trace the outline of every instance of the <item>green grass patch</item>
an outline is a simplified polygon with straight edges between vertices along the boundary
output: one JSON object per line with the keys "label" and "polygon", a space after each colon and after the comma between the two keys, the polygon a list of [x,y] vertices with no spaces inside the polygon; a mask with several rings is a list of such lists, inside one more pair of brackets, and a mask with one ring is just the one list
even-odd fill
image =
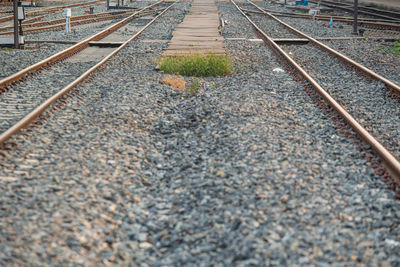
{"label": "green grass patch", "polygon": [[175,74],[179,74],[185,76],[205,77],[214,76],[224,76],[230,74],[232,71],[232,61],[229,57],[225,55],[205,54],[196,54],[192,55],[184,56],[168,57],[164,57],[160,59],[158,63],[161,70],[166,73]]}
{"label": "green grass patch", "polygon": [[384,50],[388,53],[397,54],[395,55],[400,55],[400,44],[398,40],[393,43],[393,48],[389,49]]}

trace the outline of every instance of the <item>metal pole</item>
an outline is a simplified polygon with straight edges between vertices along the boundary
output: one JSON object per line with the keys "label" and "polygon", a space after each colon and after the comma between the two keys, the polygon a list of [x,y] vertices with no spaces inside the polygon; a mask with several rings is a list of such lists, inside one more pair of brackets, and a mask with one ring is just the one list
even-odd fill
{"label": "metal pole", "polygon": [[358,0],[354,0],[354,13],[353,30],[353,34],[358,34],[358,21],[357,23],[358,15]]}
{"label": "metal pole", "polygon": [[19,43],[18,24],[18,0],[14,0],[13,10],[14,12],[14,46],[17,50],[18,49],[20,48]]}
{"label": "metal pole", "polygon": [[19,28],[20,36],[23,36],[22,20],[20,21],[19,22]]}

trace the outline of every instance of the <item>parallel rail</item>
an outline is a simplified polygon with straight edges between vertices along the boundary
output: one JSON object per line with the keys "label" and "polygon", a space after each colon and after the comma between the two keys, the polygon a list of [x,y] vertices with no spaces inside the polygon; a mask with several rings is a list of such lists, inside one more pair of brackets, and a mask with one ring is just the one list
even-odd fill
{"label": "parallel rail", "polygon": [[[339,16],[334,16],[318,15],[314,16],[306,14],[294,14],[290,13],[273,11],[264,9],[260,12],[249,10],[242,9],[247,13],[265,14],[263,12],[267,12],[270,14],[275,16],[288,17],[297,18],[314,19],[324,21],[330,21],[332,17],[334,21],[344,22],[352,25],[354,20],[355,19],[347,17]],[[364,18],[359,18],[357,22],[359,26],[376,28],[393,30],[400,31],[400,20],[397,24],[392,21],[386,21]]]}
{"label": "parallel rail", "polygon": [[[96,1],[86,2],[68,5],[62,6],[51,7],[25,13],[25,15],[26,17],[45,14],[52,12],[60,11],[65,8],[76,7],[82,7],[91,6],[98,3],[103,2],[105,1],[103,0],[98,0]],[[14,15],[9,16],[0,18],[0,23],[13,20]]]}
{"label": "parallel rail", "polygon": [[[358,9],[364,11],[375,13],[382,15],[385,15],[391,17],[400,19],[400,12],[396,12],[394,11],[381,9],[370,7],[365,6],[361,3],[359,3]],[[333,1],[323,0],[322,3],[328,3],[332,4],[346,7],[353,8],[354,5],[351,3],[346,3]],[[312,0],[311,0],[311,2],[316,2]]]}
{"label": "parallel rail", "polygon": [[334,55],[343,61],[349,64],[370,77],[377,80],[382,82],[389,88],[393,90],[396,94],[400,95],[400,86],[378,74],[364,66],[335,50],[306,34],[302,32],[282,21],[275,16],[265,11],[253,3],[249,2],[251,4],[259,10],[265,15],[273,19],[278,22],[282,25],[295,33],[300,36],[307,39],[311,42],[325,51],[329,53]]}
{"label": "parallel rail", "polygon": [[[39,32],[59,30],[65,29],[65,19],[60,20],[56,20],[47,22],[41,22],[28,25],[33,27],[39,25],[51,25],[49,26],[45,26],[33,28],[26,28],[23,30],[24,34],[27,34]],[[119,19],[124,18],[130,16],[134,12],[128,12],[120,14],[114,15],[109,15],[93,16],[88,18],[78,19],[71,20],[71,26],[94,23],[103,21]],[[0,32],[0,35],[12,35],[14,32]],[[144,16],[150,14],[142,12],[140,15]]]}
{"label": "parallel rail", "polygon": [[[65,18],[36,22],[39,20],[43,18],[45,16],[39,16],[22,22],[22,24],[24,32],[26,27],[38,27],[52,25],[56,24],[65,23]],[[105,12],[94,14],[86,15],[72,16],[71,18],[71,22],[75,21],[79,21],[92,18],[96,18],[106,16],[119,15],[123,14],[132,13],[137,10],[132,10],[131,12],[127,11],[119,12]],[[11,24],[10,26],[0,27],[0,31],[3,31],[14,27]]]}
{"label": "parallel rail", "polygon": [[96,41],[100,40],[116,30],[124,26],[128,23],[135,18],[135,16],[146,10],[151,8],[163,2],[163,0],[148,6],[134,13],[128,17],[104,30],[76,44],[71,47],[64,50],[48,58],[43,60],[20,71],[0,81],[0,89],[9,86],[33,72],[38,70],[47,65],[52,64],[62,59],[79,51],[88,45],[92,41]]}
{"label": "parallel rail", "polygon": [[[49,107],[66,94],[73,88],[82,82],[96,70],[103,65],[112,57],[124,48],[130,42],[134,40],[147,28],[157,19],[173,6],[177,2],[175,2],[172,4],[154,18],[140,30],[115,50],[72,82],[32,111],[26,116],[10,128],[4,132],[0,136],[0,145],[2,145],[10,138],[21,130],[29,125],[33,122]],[[109,33],[127,24],[133,17],[128,18],[89,38],[83,42],[87,43],[87,40],[92,40],[97,38],[105,33]],[[146,7],[146,9],[159,4],[164,1],[160,1],[150,6]],[[58,57],[64,53],[57,53]],[[54,60],[54,56],[50,58],[53,58],[50,60]],[[78,45],[83,45],[82,42]]]}
{"label": "parallel rail", "polygon": [[[377,9],[361,7],[360,6],[357,13],[372,16],[379,18],[396,21],[400,21],[400,19],[398,16],[397,18],[398,12],[396,16],[390,15],[390,13],[397,13],[395,12],[386,12],[386,14],[381,14],[384,12],[379,12],[382,10]],[[326,6],[339,9],[353,13],[354,13],[354,9],[352,5],[329,1],[328,1],[323,0],[321,4],[325,5]],[[309,2],[317,3],[317,1],[313,0]]]}
{"label": "parallel rail", "polygon": [[[355,120],[347,110],[339,103],[313,78],[297,63],[292,58],[270,37],[247,16],[233,0],[231,0],[232,3],[239,11],[250,23],[266,44],[278,53],[280,57],[281,57],[309,83],[326,102],[329,106],[333,108],[360,137],[362,139],[371,146],[371,147],[382,160],[388,172],[397,184],[400,185],[400,161],[386,148],[374,137],[359,123]],[[338,56],[344,57],[344,56],[314,39],[286,24],[270,14],[266,14],[270,17],[278,21],[295,32],[316,44]],[[387,85],[397,90],[399,89],[397,85],[387,80],[382,77]],[[362,70],[370,74],[374,73],[373,77],[381,77],[364,67],[361,67]],[[349,63],[360,65],[350,59],[346,58]],[[400,191],[398,191],[396,197],[400,198]]]}

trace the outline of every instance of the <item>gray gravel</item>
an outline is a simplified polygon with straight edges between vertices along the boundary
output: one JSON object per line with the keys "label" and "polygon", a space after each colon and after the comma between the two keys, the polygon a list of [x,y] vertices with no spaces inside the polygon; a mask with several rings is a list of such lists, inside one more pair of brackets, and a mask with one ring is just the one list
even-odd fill
{"label": "gray gravel", "polygon": [[[309,19],[294,18],[286,17],[278,17],[279,19],[293,27],[313,37],[339,37],[352,36],[352,25],[340,22],[334,22],[334,27],[329,27],[329,22],[325,21],[321,21],[317,20],[313,21]],[[278,23],[267,17],[263,15],[251,14],[251,19],[258,25],[266,25],[264,28],[269,30],[272,29],[279,35],[279,32],[286,32],[291,33],[292,36],[299,38],[299,36],[289,31]],[[289,10],[274,4],[258,2],[254,3],[263,8],[270,9],[274,9],[278,11],[287,12]],[[241,4],[240,6],[246,9],[258,11],[255,7],[249,4]],[[291,38],[291,35],[286,36],[273,36],[271,37]]]}
{"label": "gray gravel", "polygon": [[[36,7],[24,7],[25,13],[26,14],[33,11],[38,11],[46,9],[50,7],[57,6],[65,6],[73,4],[77,4],[77,2],[74,2],[66,1],[64,2],[57,2],[59,3],[52,2],[48,2],[47,1],[46,6]],[[46,14],[45,17],[40,20],[41,21],[46,21],[56,19],[65,18],[63,15],[63,11],[56,11],[58,12],[54,12]],[[71,7],[72,16],[83,15],[87,14],[83,11],[89,10],[89,9],[88,5],[87,7]],[[96,13],[103,12],[106,10],[105,6],[106,5],[102,3],[98,3],[93,5],[95,14]],[[12,19],[11,21],[2,23],[0,23],[1,26],[6,26],[7,24],[11,24],[12,26]],[[0,17],[8,16],[12,15],[12,13],[10,14],[0,14]],[[34,17],[35,16],[27,16],[26,19],[30,19]],[[12,5],[11,7],[7,8],[7,10],[13,10],[13,9]]]}
{"label": "gray gravel", "polygon": [[[383,142],[384,145],[398,157],[400,157],[400,145],[397,140],[393,140],[393,136],[400,136],[400,110],[398,107],[398,101],[390,99],[385,95],[384,84],[368,81],[364,77],[360,77],[356,71],[347,69],[340,61],[329,54],[310,44],[302,46],[287,46],[286,50],[294,57],[297,62],[301,62],[304,67],[316,80],[320,82],[327,91],[344,106],[345,106],[356,119],[360,120],[361,124],[376,137]],[[377,42],[358,41],[348,41],[328,42],[341,52],[346,50],[348,55],[356,61],[361,58],[362,63],[389,79],[393,78],[395,83],[399,81],[400,65],[400,59],[397,55],[389,54],[382,50],[386,48],[376,46]],[[273,37],[285,37],[284,32],[279,30],[280,24],[275,28],[276,22],[271,23],[271,19],[256,15],[255,23],[265,32]],[[303,24],[310,23],[305,20],[297,19],[299,22],[294,26],[302,32],[304,28]],[[329,36],[329,33],[325,32],[323,33]]]}
{"label": "gray gravel", "polygon": [[26,115],[33,110],[47,99],[55,94],[78,77],[84,72],[98,62],[92,61],[90,62],[58,63],[49,70],[43,72],[29,79],[25,82],[0,95],[0,133],[3,133],[11,127]]}
{"label": "gray gravel", "polygon": [[356,61],[362,64],[368,68],[376,72],[386,78],[400,85],[400,56],[392,53],[387,52],[388,49],[393,49],[393,43],[389,42],[383,42],[370,40],[366,39],[366,40],[335,41],[329,41],[323,42],[332,48],[337,50]]}
{"label": "gray gravel", "polygon": [[38,45],[36,49],[22,50],[8,49],[0,50],[0,64],[3,68],[0,68],[0,79],[3,79],[11,75],[48,57],[54,54],[67,48],[70,45],[54,44],[47,43]]}
{"label": "gray gravel", "polygon": [[[216,89],[201,90],[196,97],[185,98],[183,94],[159,82],[165,75],[156,71],[152,59],[159,57],[166,43],[141,42],[145,38],[160,39],[165,38],[183,17],[182,8],[188,10],[188,3],[178,3],[179,9],[171,10],[140,39],[119,53],[107,66],[104,72],[89,84],[80,87],[80,97],[70,99],[68,105],[35,134],[23,139],[0,164],[0,204],[0,262],[4,265],[80,265],[188,266],[337,265],[400,265],[400,203],[392,200],[393,195],[366,164],[353,144],[335,130],[329,118],[325,117],[289,74],[273,72],[280,65],[264,45],[243,41],[226,41],[227,47],[237,66],[235,73],[227,77],[207,78],[203,82],[208,85],[215,84]],[[224,36],[248,36],[251,32],[247,23],[230,3],[217,2],[221,13],[231,24],[222,31]],[[175,24],[167,27],[166,20]]]}
{"label": "gray gravel", "polygon": [[[306,45],[304,46],[288,46],[285,50],[291,53],[293,58],[298,62],[337,100],[369,131],[389,149],[398,159],[400,156],[400,142],[393,136],[400,136],[400,107],[398,101],[392,99],[387,97],[384,83],[366,79],[355,70],[346,68],[339,59],[333,57],[312,45]],[[398,74],[398,66],[392,74],[393,75]],[[374,69],[380,69],[377,64]]]}
{"label": "gray gravel", "polygon": [[[29,50],[24,50],[4,49],[0,50],[0,64],[5,67],[0,69],[0,79],[8,77],[16,72],[36,63],[70,46],[68,45],[49,43],[41,43],[39,44],[30,44],[26,46],[31,48]],[[30,34],[26,36],[26,40],[48,40],[61,41],[65,40],[70,41],[81,41],[99,32],[116,23],[117,19],[113,21],[106,21],[88,24],[84,24],[79,26],[73,26],[77,29],[72,33],[67,34],[64,30]],[[132,6],[140,8],[156,2],[154,1],[139,1],[131,4]],[[94,8],[96,14],[99,11],[104,12],[103,7],[97,6]],[[62,13],[54,15],[51,19],[54,19],[62,17]],[[83,13],[83,10],[87,10],[88,8],[74,9],[75,10],[80,10],[79,12]]]}
{"label": "gray gravel", "polygon": [[[329,21],[321,21],[317,20],[313,21],[309,19],[293,18],[281,16],[276,16],[281,20],[288,24],[313,37],[353,37],[353,25],[346,23],[333,20],[333,27],[329,27]],[[399,31],[383,30],[378,30],[374,29],[364,26],[359,26],[359,29],[364,29],[364,36],[377,37],[388,36],[399,37]],[[279,4],[270,3],[266,1],[260,2],[253,2],[258,6],[265,9],[270,10],[289,13],[299,13],[299,11],[288,9]],[[341,16],[352,17],[352,15],[345,12],[344,13],[339,10],[334,10],[334,16]],[[253,7],[249,6],[249,4],[245,4],[246,8],[252,10],[257,10]],[[366,17],[359,14],[359,18]],[[332,13],[326,13],[325,15],[329,15]],[[261,15],[259,15],[251,15],[257,17]]]}
{"label": "gray gravel", "polygon": [[[90,68],[97,63],[106,55],[112,52],[112,49],[89,48],[63,62],[59,62],[44,72],[36,75],[25,83],[15,86],[7,92],[0,95],[0,133],[4,132],[30,112],[45,100],[55,94]],[[103,39],[104,41],[111,37],[111,41],[124,41],[134,34],[153,18],[149,16],[145,19],[136,19],[127,25]],[[4,73],[10,75],[16,71],[13,64],[7,64],[9,70]],[[15,59],[9,61],[16,64]],[[97,56],[102,54],[104,56]]]}

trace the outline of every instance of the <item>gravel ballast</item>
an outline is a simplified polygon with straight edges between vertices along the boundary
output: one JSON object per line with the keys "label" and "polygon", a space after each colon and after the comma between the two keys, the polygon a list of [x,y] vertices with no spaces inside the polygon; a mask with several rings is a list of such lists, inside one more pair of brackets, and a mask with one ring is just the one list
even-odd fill
{"label": "gravel ballast", "polygon": [[[165,75],[155,70],[154,60],[160,56],[167,43],[144,41],[170,38],[173,27],[179,24],[190,7],[188,2],[180,2],[136,41],[124,49],[107,64],[106,69],[88,84],[80,86],[80,96],[68,100],[68,104],[34,134],[23,139],[0,163],[0,238],[0,264],[5,265],[87,265],[182,266],[345,265],[400,265],[400,203],[393,200],[394,193],[388,190],[361,156],[354,144],[336,131],[330,119],[324,115],[289,73],[273,70],[282,67],[264,44],[233,40],[226,41],[227,48],[235,63],[235,73],[229,76],[201,80],[209,90],[200,90],[197,96],[189,97],[160,82]],[[229,2],[217,2],[220,12],[229,23],[222,31],[223,36],[256,38],[248,23]]]}
{"label": "gravel ballast", "polygon": [[347,109],[352,116],[356,119],[374,136],[398,158],[400,155],[400,145],[398,141],[394,136],[400,136],[400,111],[399,102],[388,97],[385,88],[385,83],[367,79],[356,70],[347,68],[340,60],[317,48],[311,45],[306,46],[287,46],[285,49],[309,74],[342,105]]}
{"label": "gravel ballast", "polygon": [[367,40],[333,41],[327,41],[323,43],[338,51],[377,73],[387,79],[400,85],[400,56],[387,50],[394,49],[394,43],[390,42],[375,41],[366,39]]}
{"label": "gravel ballast", "polygon": [[[4,48],[0,51],[0,63],[3,67],[0,70],[0,80],[9,76],[17,72],[65,49],[73,45],[71,44],[59,44],[49,42],[51,43],[40,43],[34,44],[30,43],[26,44],[27,50],[19,50]],[[74,31],[70,33],[66,33],[64,29],[53,31],[48,31],[36,33],[31,33],[25,36],[26,41],[70,41],[77,42],[82,41],[95,34],[107,28],[121,20],[111,20],[87,24],[77,25],[73,26]],[[131,4],[132,7],[141,8],[148,6],[156,2],[157,1],[141,1]],[[89,7],[82,8],[72,8],[72,16],[87,14],[83,11],[87,11]],[[42,20],[50,20],[64,18],[61,11],[47,16]],[[106,12],[107,10],[103,4],[94,7],[94,13]]]}

